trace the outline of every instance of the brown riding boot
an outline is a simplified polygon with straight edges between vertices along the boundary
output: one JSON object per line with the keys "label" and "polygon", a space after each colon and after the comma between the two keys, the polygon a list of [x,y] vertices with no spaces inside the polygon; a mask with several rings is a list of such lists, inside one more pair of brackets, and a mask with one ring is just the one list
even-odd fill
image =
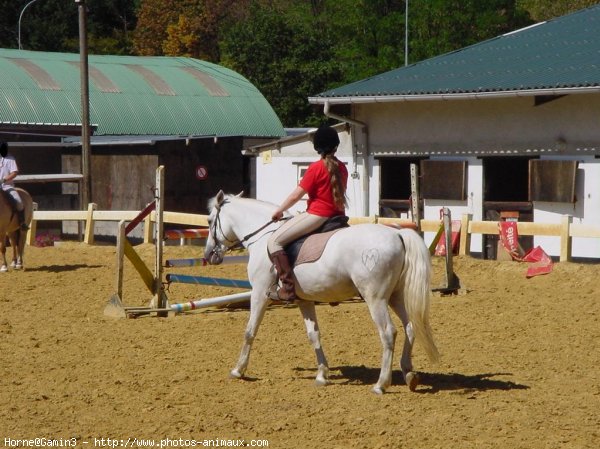
{"label": "brown riding boot", "polygon": [[272,299],[289,302],[292,302],[298,299],[295,292],[295,287],[294,276],[292,268],[290,265],[289,260],[285,251],[281,250],[269,255],[273,262],[277,272],[281,285],[277,290],[275,295],[271,296]]}
{"label": "brown riding boot", "polygon": [[25,211],[23,210],[19,210],[21,211],[17,211],[17,216],[19,224],[21,230],[25,231],[29,230],[29,226],[25,223]]}

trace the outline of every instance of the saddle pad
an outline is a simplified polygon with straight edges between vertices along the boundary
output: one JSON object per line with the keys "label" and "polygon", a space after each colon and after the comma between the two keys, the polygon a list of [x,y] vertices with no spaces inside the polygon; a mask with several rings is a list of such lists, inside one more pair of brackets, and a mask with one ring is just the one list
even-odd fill
{"label": "saddle pad", "polygon": [[320,258],[328,241],[332,235],[344,228],[335,229],[335,230],[323,233],[313,234],[306,238],[305,242],[302,245],[296,259],[295,266],[299,265],[303,263],[307,263],[314,262]]}

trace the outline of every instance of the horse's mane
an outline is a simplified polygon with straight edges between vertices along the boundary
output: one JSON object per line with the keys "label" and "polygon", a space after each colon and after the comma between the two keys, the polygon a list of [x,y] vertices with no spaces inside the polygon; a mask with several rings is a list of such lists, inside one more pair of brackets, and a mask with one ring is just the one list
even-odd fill
{"label": "horse's mane", "polygon": [[[237,195],[231,194],[225,194],[224,201],[230,201],[251,202],[256,205],[260,206],[271,213],[272,210],[278,206],[268,201],[249,198],[245,198]],[[216,205],[217,201],[217,195],[216,195],[208,200],[208,208],[209,214]]]}

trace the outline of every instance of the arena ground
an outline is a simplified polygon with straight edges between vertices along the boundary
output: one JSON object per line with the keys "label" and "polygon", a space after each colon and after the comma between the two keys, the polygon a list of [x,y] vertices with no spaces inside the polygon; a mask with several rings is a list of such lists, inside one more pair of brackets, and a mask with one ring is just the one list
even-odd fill
{"label": "arena ground", "polygon": [[[52,247],[26,249],[26,271],[0,274],[0,445],[20,438],[77,438],[77,447],[99,447],[96,438],[174,440],[246,440],[267,440],[269,448],[429,448],[523,448],[532,449],[597,448],[600,442],[600,350],[600,264],[556,263],[551,274],[525,279],[526,265],[515,262],[483,261],[468,257],[455,258],[455,268],[462,285],[459,296],[432,296],[431,321],[443,360],[433,366],[416,345],[414,362],[423,384],[412,394],[404,384],[397,365],[403,336],[398,337],[393,385],[385,396],[372,395],[369,388],[377,379],[381,354],[379,339],[364,303],[356,301],[336,306],[318,305],[323,342],[332,370],[332,385],[321,389],[314,386],[315,362],[297,307],[276,306],[268,311],[257,338],[245,381],[228,379],[228,373],[236,361],[249,311],[213,309],[167,318],[109,319],[102,312],[115,287],[115,249],[111,246],[89,246],[74,242]],[[172,285],[167,296],[174,302],[233,293],[234,289]],[[144,305],[150,296],[130,265],[126,263],[124,301],[130,305]],[[170,271],[246,279],[244,266],[231,265]],[[165,247],[165,257],[200,257],[199,247]],[[141,245],[136,248],[150,264],[153,259],[153,246]],[[442,272],[442,259],[435,258],[436,284]]]}

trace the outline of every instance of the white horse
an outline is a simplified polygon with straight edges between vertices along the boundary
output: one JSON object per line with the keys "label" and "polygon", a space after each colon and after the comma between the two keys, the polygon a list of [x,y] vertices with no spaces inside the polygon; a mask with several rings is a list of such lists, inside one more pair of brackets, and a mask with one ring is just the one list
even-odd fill
{"label": "white horse", "polygon": [[[382,225],[364,224],[344,228],[331,237],[321,257],[315,262],[302,264],[294,268],[297,295],[302,299],[297,301],[305,323],[308,337],[316,353],[318,368],[316,378],[316,385],[328,385],[329,368],[321,343],[314,302],[338,302],[359,296],[363,298],[378,329],[383,348],[380,376],[373,388],[374,393],[381,394],[391,385],[393,352],[397,332],[389,313],[388,306],[400,317],[404,328],[405,338],[400,367],[409,388],[413,392],[418,384],[418,376],[413,370],[411,358],[413,343],[417,339],[433,362],[439,357],[429,322],[430,278],[431,268],[429,252],[423,240],[415,231],[408,229],[399,230]],[[213,264],[221,264],[226,250],[243,245],[249,251],[248,276],[252,287],[249,319],[244,336],[244,342],[237,365],[230,373],[233,378],[242,378],[248,366],[250,350],[270,300],[267,296],[268,288],[276,282],[277,276],[267,252],[267,239],[279,224],[270,220],[276,205],[233,195],[227,195],[220,191],[209,203],[209,231],[204,256]]]}

